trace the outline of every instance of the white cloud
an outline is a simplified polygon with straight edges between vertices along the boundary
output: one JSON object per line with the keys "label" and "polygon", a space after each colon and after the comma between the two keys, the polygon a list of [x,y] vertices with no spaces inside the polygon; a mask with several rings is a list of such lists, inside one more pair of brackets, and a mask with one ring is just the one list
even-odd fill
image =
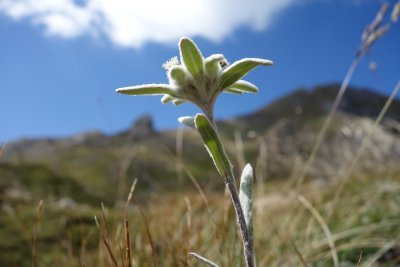
{"label": "white cloud", "polygon": [[17,21],[26,20],[36,25],[41,25],[47,34],[59,36],[65,38],[71,38],[88,34],[99,34],[107,36],[111,41],[117,45],[129,47],[140,47],[145,43],[151,41],[163,43],[175,41],[182,35],[193,36],[201,36],[216,41],[220,40],[227,36],[240,26],[248,26],[256,30],[262,30],[269,26],[273,17],[295,0],[175,0],[83,0],[79,1],[75,0],[1,0],[0,5],[0,12],[12,18]]}

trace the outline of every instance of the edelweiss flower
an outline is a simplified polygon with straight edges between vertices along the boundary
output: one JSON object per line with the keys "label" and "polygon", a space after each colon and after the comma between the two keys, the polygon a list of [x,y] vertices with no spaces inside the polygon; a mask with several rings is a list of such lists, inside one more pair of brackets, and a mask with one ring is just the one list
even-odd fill
{"label": "edelweiss flower", "polygon": [[215,54],[205,58],[194,42],[188,38],[184,37],[180,39],[179,45],[181,65],[176,56],[162,65],[166,69],[169,80],[169,84],[150,84],[126,87],[117,89],[116,92],[131,95],[164,95],[161,100],[164,104],[171,101],[175,106],[185,102],[191,102],[198,106],[209,117],[213,117],[214,104],[218,95],[223,92],[241,94],[245,92],[254,93],[258,93],[258,88],[254,85],[246,81],[240,79],[254,68],[260,65],[269,66],[273,64],[273,61],[255,58],[245,58],[235,62],[227,67],[227,61],[222,54]]}

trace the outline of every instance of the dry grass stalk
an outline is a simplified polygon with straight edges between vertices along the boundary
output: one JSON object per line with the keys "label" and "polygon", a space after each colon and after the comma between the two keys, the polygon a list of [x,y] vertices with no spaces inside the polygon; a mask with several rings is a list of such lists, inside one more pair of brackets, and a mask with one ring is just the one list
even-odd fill
{"label": "dry grass stalk", "polygon": [[364,267],[372,267],[375,262],[380,258],[388,251],[392,248],[397,245],[397,242],[393,240],[393,241],[387,243],[378,251],[373,255],[365,262],[360,266]]}
{"label": "dry grass stalk", "polygon": [[32,241],[32,267],[35,267],[36,265],[37,251],[37,242],[39,230],[41,216],[44,204],[44,200],[40,200],[36,209],[36,214],[35,219],[33,236]]}
{"label": "dry grass stalk", "polygon": [[209,201],[200,185],[197,181],[197,180],[194,176],[179,157],[173,153],[166,147],[164,145],[164,149],[172,158],[173,156],[175,160],[179,166],[180,164],[179,169],[183,170],[185,174],[189,177],[190,181],[192,182],[196,189],[199,193],[202,199],[208,210],[210,209],[209,202]]}
{"label": "dry grass stalk", "polygon": [[[131,255],[130,244],[129,227],[129,222],[127,218],[125,218],[125,222],[124,226],[125,232],[125,247],[126,245],[125,254],[125,266],[130,267],[132,266]],[[120,250],[122,250],[121,247],[120,245]]]}
{"label": "dry grass stalk", "polygon": [[398,19],[400,15],[400,1],[398,1],[394,7],[391,15],[391,19],[393,23],[398,21]]}
{"label": "dry grass stalk", "polygon": [[362,35],[362,43],[357,53],[357,57],[363,55],[368,52],[369,48],[371,47],[373,43],[383,36],[384,33],[389,29],[390,25],[389,23],[383,26],[381,26],[385,15],[389,7],[389,4],[385,3],[381,5],[381,8],[375,18],[370,25],[367,26]]}
{"label": "dry grass stalk", "polygon": [[294,239],[289,239],[291,245],[299,259],[303,267],[308,267],[308,266],[303,256],[297,246],[293,240]]}
{"label": "dry grass stalk", "polygon": [[361,263],[362,255],[362,250],[360,253],[359,259],[357,265],[357,267],[359,267]]}
{"label": "dry grass stalk", "polygon": [[137,155],[139,152],[141,147],[140,147],[136,144],[135,144],[131,146],[126,154],[123,158],[121,162],[118,174],[117,191],[116,201],[118,204],[118,201],[122,199],[123,194],[125,186],[125,182],[127,175],[128,170],[133,160]]}
{"label": "dry grass stalk", "polygon": [[350,81],[361,59],[361,55],[355,58],[352,63],[348,70],[335,99],[327,117],[323,124],[321,129],[318,134],[309,157],[305,164],[303,168],[299,173],[299,175],[296,181],[296,186],[299,190],[299,187],[303,182],[308,173],[312,163],[313,163],[319,149],[324,139],[328,129],[332,122],[333,118],[336,113],[340,103],[348,87]]}
{"label": "dry grass stalk", "polygon": [[184,235],[184,239],[185,259],[185,264],[188,265],[188,259],[189,253],[191,249],[191,245],[190,238],[192,231],[192,207],[190,199],[188,197],[184,197],[185,202],[187,211],[186,212],[186,227],[184,227],[184,232],[183,237]]}
{"label": "dry grass stalk", "polygon": [[[272,227],[270,230],[272,234],[276,235],[278,239],[281,244],[285,244],[289,243],[287,242],[288,240],[291,247],[292,247],[295,253],[299,259],[300,263],[303,267],[307,267],[308,266],[306,261],[295,242],[294,241],[287,233],[291,231],[286,231],[284,232],[280,230],[272,217],[271,216],[267,216],[268,221]],[[259,265],[262,265],[267,264],[267,260],[265,260],[265,263],[261,262],[259,263],[264,263]]]}
{"label": "dry grass stalk", "polygon": [[130,267],[132,266],[131,253],[131,249],[129,232],[129,228],[128,211],[128,207],[133,195],[134,190],[136,186],[138,180],[136,177],[133,182],[129,193],[128,196],[125,207],[125,221],[124,225],[125,233],[125,244],[126,248],[125,255],[125,266]]}
{"label": "dry grass stalk", "polygon": [[103,229],[106,236],[108,236],[108,231],[107,222],[106,215],[106,211],[103,201],[101,204],[102,211],[102,215]]}
{"label": "dry grass stalk", "polygon": [[211,207],[210,206],[209,201],[204,191],[201,187],[196,178],[191,172],[179,158],[174,154],[166,147],[164,147],[165,151],[171,155],[171,157],[175,157],[176,161],[180,165],[180,169],[184,171],[184,173],[188,176],[190,180],[193,184],[198,192],[202,200],[206,207],[209,218],[212,223],[217,243],[219,248],[220,248],[218,251],[221,257],[222,254],[221,247],[221,243],[223,238],[221,236],[220,231],[218,231],[218,227],[214,218],[212,215]]}
{"label": "dry grass stalk", "polygon": [[187,169],[185,165],[182,164],[182,167],[186,174],[194,185],[196,189],[199,193],[202,199],[208,210],[210,210],[210,208],[209,201],[200,185],[197,181],[193,174]]}
{"label": "dry grass stalk", "polygon": [[215,267],[219,267],[219,266],[210,260],[204,257],[203,257],[196,253],[192,252],[191,251],[190,255],[196,258],[202,262],[208,265],[209,266]]}
{"label": "dry grass stalk", "polygon": [[139,207],[140,213],[145,225],[146,233],[147,236],[151,247],[152,255],[153,266],[158,266],[157,261],[157,256],[156,251],[152,237],[149,226],[148,221],[145,215],[142,207],[140,203],[139,203],[134,195],[132,195],[133,199],[138,206]]}
{"label": "dry grass stalk", "polygon": [[[353,238],[359,234],[371,232],[375,230],[392,227],[397,225],[400,224],[400,220],[393,220],[391,221],[383,221],[358,227],[355,227],[351,229],[331,235],[331,239],[336,242],[336,241],[343,240],[347,238]],[[317,240],[311,243],[305,243],[307,244],[306,249],[310,248],[310,250],[315,250],[320,248],[324,246],[328,241],[326,237],[325,239]]]}
{"label": "dry grass stalk", "polygon": [[332,237],[332,234],[327,224],[323,218],[307,199],[302,196],[299,196],[298,199],[311,213],[315,218],[318,222],[323,230],[327,238],[329,246],[330,246],[333,262],[335,267],[339,267],[339,261],[335,245],[335,243]]}
{"label": "dry grass stalk", "polygon": [[[209,201],[201,187],[192,173],[187,169],[185,165],[182,164],[182,167],[185,172],[191,181],[195,186],[196,189],[200,195],[202,200],[206,206],[207,212],[209,215],[210,220],[212,223],[217,243],[218,243],[218,247],[220,247],[221,241],[221,236],[214,218],[213,218],[211,209],[209,203]],[[221,255],[222,251],[220,249],[218,250]]]}
{"label": "dry grass stalk", "polygon": [[335,193],[335,194],[331,210],[330,211],[330,216],[334,213],[340,196],[344,188],[346,182],[349,178],[354,170],[360,158],[363,154],[366,147],[371,137],[378,127],[378,126],[384,117],[387,111],[400,90],[400,81],[398,81],[391,94],[388,98],[371,128],[370,128],[362,142],[353,159],[339,181],[339,186]]}
{"label": "dry grass stalk", "polygon": [[117,262],[116,258],[113,251],[112,250],[109,240],[108,240],[106,228],[105,226],[106,222],[104,221],[106,216],[105,215],[104,209],[103,208],[102,216],[103,220],[101,226],[97,218],[97,216],[94,216],[95,221],[96,225],[99,230],[101,239],[105,247],[112,265],[115,267],[117,267],[119,266]]}
{"label": "dry grass stalk", "polygon": [[299,174],[298,178],[296,182],[297,188],[302,184],[309,170],[324,139],[328,129],[331,124],[333,118],[336,113],[340,103],[348,87],[350,81],[355,71],[363,57],[364,57],[374,43],[383,36],[386,31],[390,28],[390,22],[383,26],[381,26],[382,21],[385,15],[388,8],[388,4],[383,4],[380,9],[375,18],[372,22],[364,31],[362,35],[362,42],[359,48],[353,61],[348,70],[335,99],[327,117],[321,129],[318,134],[309,157],[302,170]]}
{"label": "dry grass stalk", "polygon": [[117,244],[118,242],[118,247],[120,254],[120,258],[122,263],[122,267],[126,267],[125,262],[123,256],[124,255],[121,243],[118,239]]}

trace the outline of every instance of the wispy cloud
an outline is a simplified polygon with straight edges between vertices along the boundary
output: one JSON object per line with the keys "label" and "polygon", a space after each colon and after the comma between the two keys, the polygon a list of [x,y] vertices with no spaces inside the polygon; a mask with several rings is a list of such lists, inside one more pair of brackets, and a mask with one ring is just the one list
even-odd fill
{"label": "wispy cloud", "polygon": [[0,12],[10,17],[16,21],[26,21],[44,28],[46,34],[67,38],[72,38],[84,35],[104,35],[117,45],[128,47],[140,47],[145,43],[151,41],[163,43],[174,41],[182,35],[195,36],[200,36],[217,41],[227,36],[240,26],[247,26],[257,30],[262,30],[270,26],[272,20],[277,14],[290,5],[294,0],[201,0],[55,0],[1,0],[0,5]]}

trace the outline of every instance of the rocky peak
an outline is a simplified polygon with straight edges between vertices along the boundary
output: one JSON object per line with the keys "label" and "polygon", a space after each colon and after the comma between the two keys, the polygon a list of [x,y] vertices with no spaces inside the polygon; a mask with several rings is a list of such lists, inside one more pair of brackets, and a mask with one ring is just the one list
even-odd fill
{"label": "rocky peak", "polygon": [[137,140],[143,139],[156,133],[153,126],[153,121],[150,115],[144,115],[134,122],[132,126],[128,131],[128,136],[129,134],[130,139]]}

